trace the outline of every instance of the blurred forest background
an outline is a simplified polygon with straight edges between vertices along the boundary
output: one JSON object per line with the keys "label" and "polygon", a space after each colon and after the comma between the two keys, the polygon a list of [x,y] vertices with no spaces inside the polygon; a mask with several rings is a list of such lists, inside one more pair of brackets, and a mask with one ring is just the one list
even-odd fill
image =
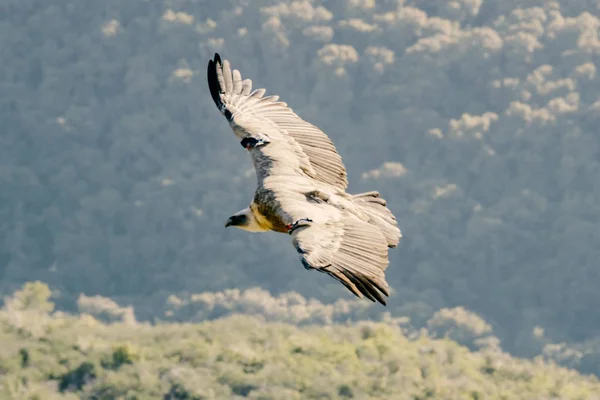
{"label": "blurred forest background", "polygon": [[[587,373],[600,374],[600,152],[599,0],[302,0],[298,1],[108,0],[93,3],[74,0],[0,0],[0,296],[9,296],[29,280],[47,283],[58,310],[94,310],[106,319],[149,321],[202,321],[240,311],[295,323],[406,316],[414,328],[463,327],[458,341],[468,345],[481,336],[492,338],[513,355],[529,357],[540,355]],[[228,216],[249,204],[256,183],[252,165],[211,100],[206,81],[206,64],[216,50],[268,94],[278,94],[302,117],[319,126],[332,138],[348,169],[351,192],[379,190],[398,219],[405,238],[391,256],[387,279],[395,290],[386,309],[352,299],[342,286],[323,274],[304,271],[287,235],[253,235],[222,227]]]}

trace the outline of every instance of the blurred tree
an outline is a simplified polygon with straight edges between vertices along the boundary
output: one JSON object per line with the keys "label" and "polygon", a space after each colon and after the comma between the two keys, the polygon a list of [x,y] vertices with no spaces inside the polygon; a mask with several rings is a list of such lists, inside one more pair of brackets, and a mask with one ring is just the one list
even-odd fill
{"label": "blurred tree", "polygon": [[47,284],[38,281],[33,282],[29,282],[24,285],[22,290],[17,291],[11,296],[4,299],[6,307],[16,311],[36,311],[44,313],[51,313],[54,309],[54,304],[49,300],[52,294]]}

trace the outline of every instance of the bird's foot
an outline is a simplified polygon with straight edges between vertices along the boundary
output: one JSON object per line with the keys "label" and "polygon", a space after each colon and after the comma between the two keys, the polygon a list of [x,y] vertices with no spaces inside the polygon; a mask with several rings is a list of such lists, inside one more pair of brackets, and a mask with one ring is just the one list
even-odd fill
{"label": "bird's foot", "polygon": [[291,224],[287,224],[286,227],[287,231],[288,229],[288,234],[292,234],[294,230],[295,230],[301,226],[306,225],[308,224],[303,224],[304,222],[311,223],[314,221],[308,218],[302,218]]}
{"label": "bird's foot", "polygon": [[246,137],[239,143],[247,150],[249,150],[256,147],[265,145],[269,142],[265,140],[260,138],[259,139],[252,137]]}

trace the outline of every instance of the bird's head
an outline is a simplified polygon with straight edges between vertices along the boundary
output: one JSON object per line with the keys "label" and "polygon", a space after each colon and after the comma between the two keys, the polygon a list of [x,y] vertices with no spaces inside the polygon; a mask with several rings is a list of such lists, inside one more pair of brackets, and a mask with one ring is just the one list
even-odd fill
{"label": "bird's head", "polygon": [[230,217],[225,224],[226,228],[231,226],[251,232],[262,232],[267,230],[260,225],[256,219],[250,208],[245,209],[240,211]]}

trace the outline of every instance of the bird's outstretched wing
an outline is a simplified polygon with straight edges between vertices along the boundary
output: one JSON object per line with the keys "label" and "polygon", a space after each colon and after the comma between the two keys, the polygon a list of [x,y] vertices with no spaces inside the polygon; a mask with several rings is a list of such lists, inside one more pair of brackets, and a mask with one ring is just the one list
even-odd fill
{"label": "bird's outstretched wing", "polygon": [[388,285],[385,279],[384,272],[388,265],[388,247],[385,238],[379,229],[368,223],[341,213],[324,223],[308,223],[293,231],[293,244],[301,255],[302,262],[307,269],[314,269],[327,274],[341,282],[347,288],[358,297],[364,296],[373,301],[377,301],[384,305],[386,304],[383,295],[389,296]]}
{"label": "bird's outstretched wing", "polygon": [[209,61],[207,75],[211,95],[218,108],[227,119],[237,136],[258,143],[269,143],[261,151],[268,152],[267,157],[258,158],[253,156],[257,173],[265,172],[264,159],[274,160],[278,157],[285,168],[280,169],[280,173],[293,174],[304,174],[319,181],[344,190],[348,184],[346,170],[341,158],[331,140],[317,127],[303,120],[290,109],[286,103],[278,101],[279,96],[264,96],[265,89],[252,90],[252,83],[250,79],[243,79],[238,70],[232,70],[228,60],[222,61],[219,55],[215,53],[214,60]]}

